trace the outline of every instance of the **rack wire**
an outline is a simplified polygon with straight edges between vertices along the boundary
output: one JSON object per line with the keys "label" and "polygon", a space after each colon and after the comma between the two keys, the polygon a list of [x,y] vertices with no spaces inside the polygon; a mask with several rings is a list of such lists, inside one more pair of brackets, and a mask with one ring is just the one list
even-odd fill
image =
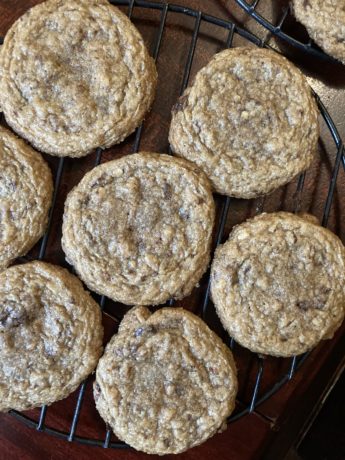
{"label": "rack wire", "polygon": [[332,57],[327,54],[310,39],[307,41],[302,41],[296,36],[291,35],[284,30],[287,20],[294,18],[292,12],[292,6],[289,4],[282,8],[281,16],[275,24],[258,12],[258,8],[262,0],[254,0],[250,1],[246,0],[236,0],[237,4],[243,9],[255,20],[264,27],[272,34],[278,37],[293,46],[313,56],[326,60],[335,61]]}
{"label": "rack wire", "polygon": [[[200,28],[204,23],[209,24],[227,31],[227,37],[223,48],[228,48],[232,46],[236,35],[259,47],[267,46],[265,42],[246,30],[230,21],[218,18],[192,9],[169,3],[159,3],[142,0],[112,0],[111,3],[118,6],[128,6],[128,17],[132,17],[134,9],[146,9],[150,11],[157,10],[160,14],[155,38],[152,48],[152,56],[156,61],[159,55],[168,17],[172,13],[192,17],[194,23],[181,84],[180,93],[187,87],[191,72],[194,56],[200,35]],[[106,427],[103,438],[77,436],[78,425],[82,422],[81,411],[87,389],[87,384],[91,377],[79,387],[74,411],[69,430],[65,431],[48,425],[46,419],[48,410],[47,406],[42,407],[38,419],[13,410],[12,415],[32,428],[68,440],[90,445],[122,449],[130,447],[124,443],[111,440],[112,434],[110,429]],[[292,379],[296,372],[307,358],[308,354],[291,358],[287,367],[287,371],[280,376],[270,388],[262,392],[261,387],[265,376],[266,358],[252,353],[254,357],[254,377],[249,402],[237,401],[237,411],[229,418],[228,422],[233,422],[246,414],[255,412],[260,404],[267,400],[287,382]],[[327,226],[341,164],[345,167],[345,162],[343,152],[343,144],[337,129],[325,107],[319,97],[315,94],[317,103],[326,126],[332,139],[336,153],[332,169],[328,191],[324,206],[322,225]],[[66,159],[61,157],[55,170],[55,184],[52,208],[50,212],[48,228],[40,243],[38,259],[44,259],[51,239],[52,223],[56,207],[58,193],[66,167]],[[225,197],[218,197],[217,201],[220,207],[220,216],[214,245],[218,246],[224,240],[226,223],[231,207],[232,199]],[[214,309],[209,299],[210,289],[209,276],[200,310],[200,314],[205,320],[209,311]],[[121,318],[115,315],[112,309],[105,306],[110,301],[103,296],[99,300],[99,305],[105,316],[112,319],[116,328]],[[302,196],[305,180],[305,173],[300,176],[297,184],[296,193],[297,197],[295,211],[299,210],[299,202]],[[136,130],[132,150],[135,153],[140,148],[143,126],[142,125]],[[94,167],[101,163],[103,152],[100,148],[96,150]],[[236,354],[239,347],[232,338],[227,337],[230,347]],[[258,212],[263,211],[264,199],[259,203]],[[255,6],[260,2],[256,1]]]}

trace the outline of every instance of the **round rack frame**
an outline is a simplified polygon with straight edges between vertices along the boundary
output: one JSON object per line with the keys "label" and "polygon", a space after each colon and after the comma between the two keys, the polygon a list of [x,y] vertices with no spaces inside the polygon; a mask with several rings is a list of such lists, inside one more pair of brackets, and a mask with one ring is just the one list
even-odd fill
{"label": "round rack frame", "polygon": [[[169,3],[159,3],[142,0],[110,0],[113,5],[128,7],[128,15],[131,19],[134,9],[145,9],[151,11],[155,10],[159,12],[154,42],[152,48],[152,55],[156,62],[161,49],[161,45],[168,17],[171,13],[188,16],[193,20],[189,48],[186,53],[186,58],[180,93],[181,95],[188,84],[195,52],[200,35],[200,28],[203,23],[210,24],[226,31],[227,36],[222,48],[228,48],[232,46],[236,34],[252,45],[262,47],[266,46],[265,42],[243,28],[231,21],[218,18],[192,9]],[[308,357],[308,353],[304,355],[288,359],[268,358],[243,350],[241,351],[250,355],[250,370],[253,374],[250,396],[245,404],[238,400],[236,412],[229,418],[228,422],[232,422],[249,413],[255,412],[256,408],[274,394],[287,382],[292,379],[295,373]],[[85,397],[87,385],[92,376],[78,388],[75,407],[68,431],[53,426],[49,426],[46,421],[48,406],[42,407],[37,417],[15,411],[10,412],[16,419],[37,430],[68,440],[90,445],[123,449],[130,447],[124,443],[112,439],[112,433],[109,428],[105,428],[105,434],[102,439],[77,435],[78,424],[82,423],[81,411]],[[323,206],[322,225],[327,226],[337,182],[338,173],[342,164],[345,170],[345,161],[343,153],[343,144],[336,127],[327,110],[318,96],[314,93],[324,124],[326,132],[330,136],[334,150],[327,193]],[[47,231],[40,243],[36,259],[41,260],[45,258],[51,232],[54,213],[57,206],[58,193],[66,166],[66,158],[59,158],[54,171],[55,185],[53,200]],[[224,240],[226,224],[232,202],[231,198],[218,196],[217,201],[219,212],[219,217],[215,237],[215,248]],[[261,391],[265,375],[265,365],[270,359],[284,363],[283,370],[275,380],[273,384]],[[210,281],[208,275],[205,282],[202,300],[200,304],[199,314],[208,322],[208,317],[214,310],[209,298],[210,290]],[[111,319],[115,329],[122,317],[116,315],[111,305],[107,306],[110,301],[103,296],[98,299],[104,316]],[[295,194],[295,213],[299,210],[305,182],[305,172],[298,178]],[[141,125],[134,134],[133,152],[138,151],[142,135],[143,125]],[[230,338],[223,334],[236,357],[240,347]],[[94,167],[101,163],[103,153],[101,149],[96,149]],[[261,198],[257,207],[257,212],[262,212],[265,198]],[[239,4],[246,4],[245,0],[237,0]],[[170,301],[168,305],[172,306],[174,302]],[[250,8],[254,11],[253,4]]]}

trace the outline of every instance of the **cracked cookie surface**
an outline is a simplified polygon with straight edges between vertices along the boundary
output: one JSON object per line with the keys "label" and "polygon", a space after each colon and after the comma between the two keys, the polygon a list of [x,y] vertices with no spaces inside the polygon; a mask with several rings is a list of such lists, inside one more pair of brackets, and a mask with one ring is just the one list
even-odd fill
{"label": "cracked cookie surface", "polygon": [[345,251],[341,241],[336,235],[313,222],[289,213],[282,212],[270,214],[262,214],[235,227],[226,243],[217,249],[211,271],[211,294],[218,314],[224,326],[232,337],[242,345],[251,350],[260,353],[279,356],[289,356],[301,354],[316,346],[322,339],[331,338],[343,320],[345,301]]}
{"label": "cracked cookie surface", "polygon": [[68,396],[94,369],[102,352],[103,331],[100,308],[90,295],[84,290],[80,281],[66,270],[50,264],[37,261],[15,266],[0,273],[0,411],[7,411],[11,409],[24,410],[52,403]]}
{"label": "cracked cookie surface", "polygon": [[307,29],[310,36],[324,51],[345,64],[345,4],[343,0],[292,0],[293,11],[298,21],[302,23]]}
{"label": "cracked cookie surface", "polygon": [[139,32],[125,15],[106,0],[49,0],[32,8],[14,23],[7,34],[0,55],[0,103],[7,122],[18,133],[39,150],[58,156],[82,157],[98,147],[105,148],[120,142],[138,127],[153,102],[157,77],[154,61],[149,55]]}
{"label": "cracked cookie surface", "polygon": [[129,312],[124,318],[125,326],[111,340],[97,366],[94,394],[96,406],[102,417],[111,427],[117,436],[138,450],[153,454],[179,453],[200,444],[220,430],[225,428],[226,419],[234,408],[237,389],[236,367],[231,353],[218,336],[199,318],[186,310],[178,308],[164,308],[150,315],[148,308],[140,307]]}
{"label": "cracked cookie surface", "polygon": [[192,85],[187,89],[173,109],[169,137],[170,144],[174,153],[195,163],[202,168],[211,181],[215,192],[240,198],[252,198],[266,194],[290,181],[298,174],[309,167],[317,150],[317,143],[319,130],[317,106],[305,77],[293,64],[279,54],[269,50],[254,48],[236,48],[217,53],[210,62],[198,72]]}
{"label": "cracked cookie surface", "polygon": [[172,297],[181,298],[189,294],[207,268],[210,257],[210,248],[214,219],[214,203],[209,182],[203,173],[192,163],[163,154],[142,153],[129,155],[103,164],[91,170],[69,194],[65,204],[62,245],[67,258],[90,289],[120,302],[131,305],[147,305],[163,303]]}
{"label": "cracked cookie surface", "polygon": [[35,151],[23,141],[19,139],[8,130],[0,126],[0,270],[4,269],[15,259],[26,254],[35,244],[44,233],[47,225],[53,190],[52,176],[49,167],[39,153]]}

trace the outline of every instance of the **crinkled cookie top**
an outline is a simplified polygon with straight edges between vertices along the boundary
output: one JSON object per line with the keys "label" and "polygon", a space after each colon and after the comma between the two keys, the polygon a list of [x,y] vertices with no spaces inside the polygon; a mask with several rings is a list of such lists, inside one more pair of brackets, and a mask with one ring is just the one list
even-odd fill
{"label": "crinkled cookie top", "polygon": [[345,64],[345,4],[343,0],[292,0],[293,10],[296,17],[307,29],[312,39],[327,53]]}
{"label": "crinkled cookie top", "polygon": [[345,250],[339,238],[331,232],[313,222],[289,213],[281,213],[263,214],[235,227],[226,243],[217,249],[211,271],[211,293],[219,316],[225,328],[239,343],[253,351],[270,355],[289,356],[300,354],[315,346],[320,340],[331,337],[344,319],[345,295]]}
{"label": "crinkled cookie top", "polygon": [[94,369],[102,352],[103,331],[100,308],[88,293],[84,290],[80,281],[66,270],[50,264],[37,261],[12,267],[0,273],[0,411],[7,411],[11,409],[23,410],[48,404],[68,396]]}
{"label": "crinkled cookie top", "polygon": [[210,248],[214,219],[214,203],[209,182],[203,173],[193,164],[164,154],[140,153],[102,164],[89,172],[68,196],[65,206],[62,245],[67,258],[90,289],[123,303],[131,305],[149,305],[163,303],[172,297],[181,298],[189,294],[207,268],[210,256]]}
{"label": "crinkled cookie top", "polygon": [[121,141],[139,125],[153,100],[157,77],[155,66],[145,47],[142,37],[134,26],[122,12],[105,0],[49,0],[32,8],[16,21],[7,34],[0,55],[0,104],[8,122],[16,132],[26,139],[38,149],[53,155],[79,157],[87,154],[97,147],[107,147]]}
{"label": "crinkled cookie top", "polygon": [[210,62],[198,72],[192,85],[187,89],[173,109],[169,138],[174,153],[195,163],[204,171],[211,181],[215,191],[223,194],[240,198],[252,198],[268,193],[291,180],[298,174],[308,168],[316,151],[319,131],[317,106],[305,77],[293,64],[277,53],[266,49],[250,48],[236,48],[217,53]]}
{"label": "crinkled cookie top", "polygon": [[137,449],[152,454],[180,453],[203,442],[224,427],[224,423],[234,407],[237,388],[236,369],[231,353],[216,334],[212,332],[202,320],[186,310],[173,308],[164,308],[156,312],[151,317],[148,310],[140,306],[138,313],[129,312],[130,317],[118,334],[113,337],[97,367],[94,393],[97,409],[118,437]]}
{"label": "crinkled cookie top", "polygon": [[48,214],[51,204],[53,189],[52,176],[48,166],[39,153],[35,151],[5,128],[0,126],[0,270],[5,268],[15,259],[26,254],[34,245],[44,233],[48,220]]}

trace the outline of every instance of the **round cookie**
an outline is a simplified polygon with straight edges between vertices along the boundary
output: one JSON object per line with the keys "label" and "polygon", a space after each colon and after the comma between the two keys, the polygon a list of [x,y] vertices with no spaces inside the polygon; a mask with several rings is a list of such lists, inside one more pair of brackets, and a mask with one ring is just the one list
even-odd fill
{"label": "round cookie", "polygon": [[209,182],[202,172],[194,164],[163,154],[142,153],[130,155],[102,164],[89,172],[67,197],[64,214],[62,246],[67,258],[90,289],[127,305],[147,305],[164,303],[170,298],[181,298],[189,294],[207,268],[210,257],[210,249],[214,219],[214,203]]}
{"label": "round cookie", "polygon": [[211,294],[218,314],[224,326],[235,340],[245,347],[255,352],[277,356],[289,356],[301,354],[316,346],[322,339],[331,338],[344,319],[345,293],[344,289],[345,275],[345,252],[341,241],[333,233],[313,222],[289,213],[280,212],[271,214],[262,214],[235,227],[226,243],[217,249],[211,271]]}
{"label": "round cookie", "polygon": [[40,238],[44,233],[47,225],[49,211],[52,199],[53,187],[51,172],[48,166],[41,156],[23,141],[14,136],[11,132],[0,126],[0,270],[4,269],[15,259],[26,254]]}
{"label": "round cookie", "polygon": [[173,109],[169,137],[170,144],[174,153],[195,163],[202,168],[211,181],[215,192],[239,198],[252,198],[266,194],[287,183],[298,174],[309,167],[316,151],[319,132],[317,107],[305,77],[293,64],[275,52],[266,49],[250,48],[235,48],[220,52],[197,74],[194,83],[187,89]]}
{"label": "round cookie", "polygon": [[345,64],[345,4],[343,0],[292,0],[292,5],[294,13],[298,21],[302,23],[307,29],[310,36],[324,51]]}
{"label": "round cookie", "polygon": [[155,92],[157,77],[154,61],[149,55],[140,33],[123,13],[106,0],[48,0],[32,8],[15,23],[7,33],[0,55],[0,104],[9,125],[36,148],[52,155],[78,157],[84,156],[98,147],[105,148],[120,142],[140,124],[152,104]]}
{"label": "round cookie", "polygon": [[[231,353],[218,336],[199,318],[186,310],[178,308],[163,308],[150,316],[146,308],[146,318],[133,322],[134,317],[131,313],[132,328],[127,326],[111,339],[97,367],[94,394],[97,409],[104,420],[110,425],[115,435],[136,449],[152,454],[177,454],[202,443],[226,426],[226,420],[234,408],[237,389],[236,367]],[[142,312],[137,317],[144,316]]]}
{"label": "round cookie", "polygon": [[14,266],[0,273],[0,411],[7,411],[11,409],[24,410],[52,403],[68,396],[94,369],[102,352],[103,327],[101,321],[101,314],[99,306],[83,288],[81,282],[66,270],[46,263],[36,261],[28,264]]}

